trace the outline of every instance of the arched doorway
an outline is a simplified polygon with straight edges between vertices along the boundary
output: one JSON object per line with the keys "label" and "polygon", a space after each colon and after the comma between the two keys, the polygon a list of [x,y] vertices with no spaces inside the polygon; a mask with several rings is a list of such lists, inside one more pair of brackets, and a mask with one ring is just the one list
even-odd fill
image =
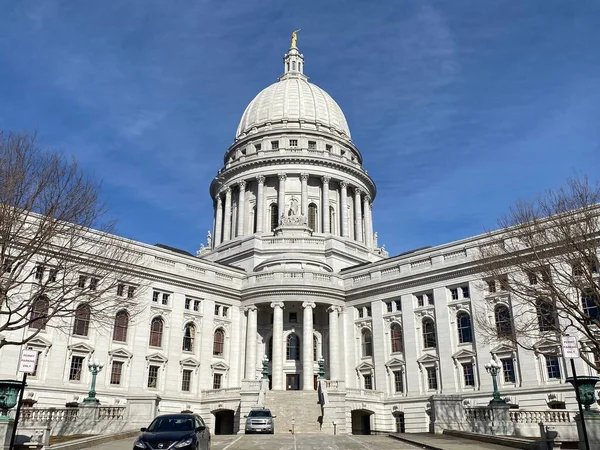
{"label": "arched doorway", "polygon": [[374,412],[364,409],[354,410],[351,412],[352,428],[352,435],[369,435],[371,432],[371,417]]}
{"label": "arched doorway", "polygon": [[395,431],[398,433],[405,433],[405,421],[404,412],[398,411],[397,411],[393,413],[393,414],[395,421]]}
{"label": "arched doorway", "polygon": [[213,412],[215,418],[215,422],[214,435],[225,435],[234,434],[234,420],[235,414],[233,410],[221,410]]}

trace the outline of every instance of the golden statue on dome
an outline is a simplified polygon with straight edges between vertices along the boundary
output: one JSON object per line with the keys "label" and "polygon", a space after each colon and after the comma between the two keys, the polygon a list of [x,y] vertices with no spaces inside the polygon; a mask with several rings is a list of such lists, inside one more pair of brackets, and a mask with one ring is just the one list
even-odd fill
{"label": "golden statue on dome", "polygon": [[292,32],[291,48],[297,48],[297,44],[296,46],[297,40],[297,33],[301,30],[299,29]]}

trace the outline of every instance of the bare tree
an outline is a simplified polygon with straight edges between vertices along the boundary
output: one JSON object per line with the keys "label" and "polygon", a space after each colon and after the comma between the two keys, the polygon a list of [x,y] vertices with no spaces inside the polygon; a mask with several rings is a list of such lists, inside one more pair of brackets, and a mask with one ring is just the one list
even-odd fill
{"label": "bare tree", "polygon": [[126,240],[115,237],[112,233],[114,222],[100,223],[106,210],[99,198],[99,184],[88,178],[75,160],[71,160],[58,153],[44,151],[36,143],[34,137],[24,134],[0,133],[0,346],[26,344],[47,328],[56,328],[75,335],[87,335],[90,327],[114,326],[117,312],[121,323],[138,313],[135,298],[141,288],[135,269],[141,257]]}
{"label": "bare tree", "polygon": [[504,339],[523,348],[556,355],[561,335],[578,335],[582,359],[591,367],[600,370],[600,294],[598,257],[600,253],[600,184],[592,185],[585,176],[580,179],[569,179],[561,189],[546,192],[534,201],[517,203],[499,222],[500,230],[488,234],[486,243],[480,247],[479,264],[484,275],[485,287],[491,298],[497,298],[494,310],[481,311],[475,318],[482,334],[490,341]]}

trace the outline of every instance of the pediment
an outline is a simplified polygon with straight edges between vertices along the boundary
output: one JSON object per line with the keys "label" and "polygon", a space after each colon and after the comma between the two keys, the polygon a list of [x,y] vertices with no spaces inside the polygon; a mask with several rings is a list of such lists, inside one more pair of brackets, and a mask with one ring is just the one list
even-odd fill
{"label": "pediment", "polygon": [[511,345],[505,344],[501,344],[491,350],[492,355],[493,354],[500,354],[513,353],[515,349]]}
{"label": "pediment", "polygon": [[39,347],[48,348],[52,346],[52,343],[49,341],[40,336],[36,336],[36,337],[30,340],[26,345],[28,347]]}
{"label": "pediment", "polygon": [[391,368],[401,367],[405,365],[405,361],[401,359],[397,358],[392,358],[386,363],[385,364],[386,367]]}
{"label": "pediment", "polygon": [[464,359],[471,359],[475,357],[476,353],[470,350],[465,349],[461,349],[452,355],[452,358],[457,360]]}
{"label": "pediment", "polygon": [[356,370],[360,372],[365,371],[371,371],[375,368],[374,367],[372,364],[365,362],[363,362],[356,367]]}
{"label": "pediment", "polygon": [[146,356],[146,360],[150,362],[155,362],[163,364],[167,362],[169,360],[165,356],[159,353],[154,353]]}
{"label": "pediment", "polygon": [[87,344],[82,342],[78,343],[77,343],[70,345],[67,347],[69,351],[74,352],[88,353],[92,353],[94,352],[94,348]]}
{"label": "pediment", "polygon": [[127,350],[123,348],[118,348],[116,349],[111,350],[107,353],[112,357],[122,358],[126,358],[128,359],[133,357],[133,354]]}
{"label": "pediment", "polygon": [[417,359],[417,362],[421,364],[434,363],[439,361],[439,358],[436,356],[428,354],[424,355],[421,358]]}
{"label": "pediment", "polygon": [[220,361],[219,362],[213,363],[211,366],[212,369],[215,370],[227,371],[229,370],[229,366],[225,363]]}
{"label": "pediment", "polygon": [[180,365],[182,366],[186,366],[197,367],[200,365],[199,361],[198,361],[194,358],[193,358],[189,357],[191,358],[186,358],[180,361]]}
{"label": "pediment", "polygon": [[535,343],[533,347],[535,352],[551,354],[561,354],[561,344],[556,341],[547,339],[543,339]]}

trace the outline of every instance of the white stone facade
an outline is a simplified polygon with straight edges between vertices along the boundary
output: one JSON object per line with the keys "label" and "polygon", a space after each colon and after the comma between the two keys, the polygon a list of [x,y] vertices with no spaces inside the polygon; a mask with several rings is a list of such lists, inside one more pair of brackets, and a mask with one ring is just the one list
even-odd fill
{"label": "white stone facade", "polygon": [[[160,411],[200,410],[210,423],[213,409],[238,409],[242,380],[260,379],[263,356],[268,355],[272,390],[313,390],[320,357],[325,359],[326,379],[345,382],[347,422],[353,409],[373,411],[372,429],[394,430],[397,413],[403,413],[406,431],[425,431],[428,427],[428,398],[434,394],[464,394],[472,404],[487,404],[492,391],[491,378],[483,367],[493,354],[511,374],[499,379],[502,395],[521,407],[546,408],[551,400],[561,400],[574,410],[573,389],[564,383],[567,367],[559,357],[559,372],[550,374],[544,356],[514,348],[500,341],[491,346],[480,339],[472,319],[477,311],[493,311],[494,304],[511,301],[500,291],[487,293],[473,262],[483,237],[475,237],[390,258],[377,242],[372,216],[376,186],[364,168],[362,155],[350,139],[350,132],[341,109],[326,92],[309,83],[304,75],[304,57],[293,47],[284,59],[284,74],[278,82],[261,92],[245,111],[233,142],[209,191],[214,201],[214,229],[206,246],[195,256],[138,243],[135,249],[145,256],[139,269],[148,288],[135,296],[145,307],[141,315],[131,318],[125,333],[91,327],[86,337],[47,328],[29,346],[41,352],[37,372],[28,379],[27,396],[37,399],[37,406],[58,406],[85,398],[91,379],[86,362],[92,357],[106,363],[95,387],[102,404],[122,404],[128,396],[154,392],[161,397]],[[15,378],[20,348],[6,346],[0,350],[0,378]],[[580,374],[592,374],[589,368],[579,366]]]}

